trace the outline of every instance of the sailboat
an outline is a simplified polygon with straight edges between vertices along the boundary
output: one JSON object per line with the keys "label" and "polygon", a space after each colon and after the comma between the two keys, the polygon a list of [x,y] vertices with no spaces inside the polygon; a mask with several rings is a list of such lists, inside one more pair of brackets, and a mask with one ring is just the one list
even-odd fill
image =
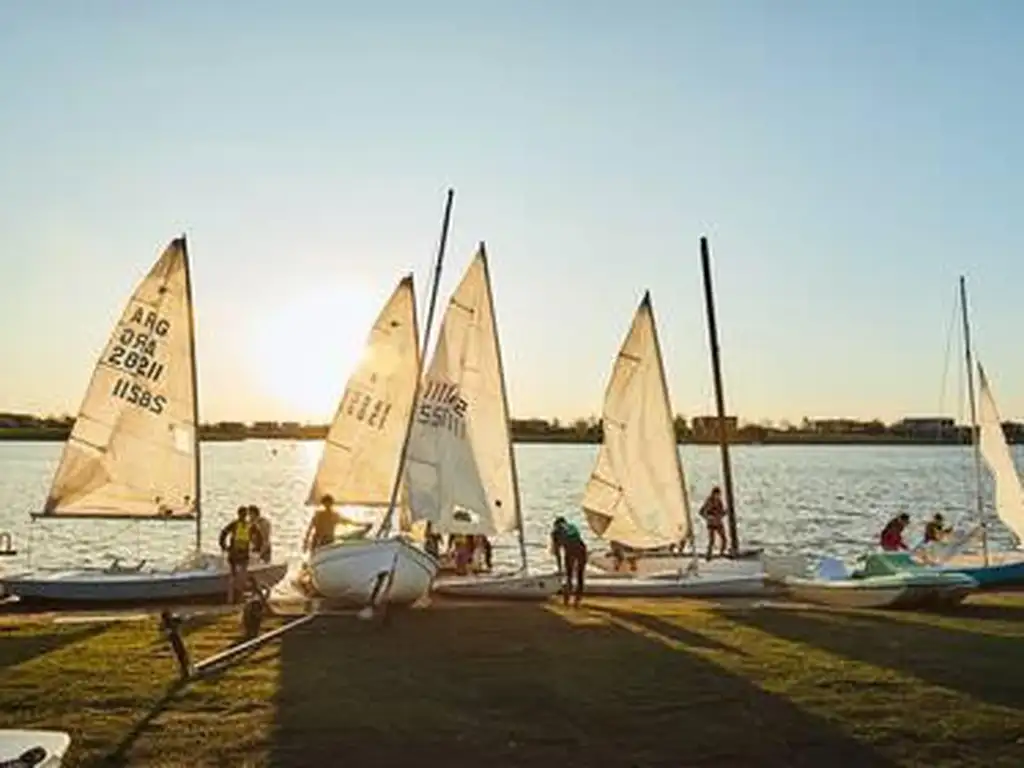
{"label": "sailboat", "polygon": [[[687,539],[692,526],[684,472],[677,445],[668,390],[651,298],[648,291],[637,308],[630,329],[618,353],[605,394],[602,416],[604,437],[592,472],[584,491],[582,507],[591,530],[604,540],[615,540],[635,549],[652,549]],[[616,596],[710,596],[761,594],[764,589],[764,574],[702,571],[695,553],[687,567],[679,569],[672,578],[625,578],[610,576],[588,578],[584,590],[586,594]]]}
{"label": "sailboat", "polygon": [[[324,448],[306,504],[317,505],[325,494],[331,495],[337,505],[393,510],[396,504],[404,506],[401,492],[394,490],[401,476],[403,448],[415,400],[420,369],[420,355],[413,276],[404,276],[377,318],[368,337],[362,360],[350,377],[325,440]],[[367,605],[381,584],[381,575],[390,575],[389,603],[411,604],[428,592],[438,567],[437,561],[405,536],[347,537],[310,552],[305,564],[315,591],[328,599],[362,607]]]}
{"label": "sailboat", "polygon": [[[928,561],[940,563],[943,570],[953,570],[968,575],[977,581],[980,589],[1024,587],[1024,490],[1002,428],[1002,423],[991,386],[981,363],[976,364],[979,382],[977,404],[975,399],[971,339],[965,278],[960,277],[960,301],[970,410],[971,414],[975,483],[976,519],[974,528],[948,544],[933,545],[922,550],[919,554]],[[995,488],[995,509],[997,517],[1014,538],[1015,550],[991,552],[982,488],[982,461],[991,471]],[[967,554],[963,552],[967,545],[980,536],[983,551],[979,554]]]}
{"label": "sailboat", "polygon": [[[729,517],[731,552],[716,557],[703,568],[725,573],[752,575],[768,567],[775,573],[785,573],[793,567],[785,557],[764,558],[761,549],[739,550],[728,436],[725,427],[725,415],[724,388],[722,382],[709,244],[706,237],[700,239],[705,304],[711,361],[720,430],[719,440],[726,505],[730,512]],[[611,551],[593,554],[589,559],[590,564],[606,572],[608,576],[630,577],[675,578],[680,569],[686,569],[693,559],[697,547],[691,532],[688,544],[692,551],[687,552],[683,541],[654,547],[637,547],[611,538]]]}
{"label": "sailboat", "polygon": [[506,388],[485,245],[481,243],[476,255],[449,300],[434,353],[425,380],[410,438],[405,473],[411,521],[429,523],[432,533],[494,536],[515,531],[518,537],[521,568],[516,573],[439,577],[432,591],[450,596],[522,599],[547,599],[561,587],[557,574],[529,574],[515,456],[510,434]]}
{"label": "sailboat", "polygon": [[[144,568],[145,561],[125,568],[117,561],[105,569],[40,570],[11,575],[0,580],[6,591],[24,600],[76,601],[86,603],[204,598],[225,595],[230,572],[222,556],[201,553],[201,469],[198,401],[192,290],[186,240],[183,236],[172,241],[131,296],[98,361],[56,471],[42,512],[33,518],[75,520],[98,519],[195,521],[195,551],[171,569]],[[252,562],[248,573],[261,585],[272,586],[284,576],[286,565]]]}
{"label": "sailboat", "polygon": [[[298,583],[305,584],[305,576],[318,594],[336,602],[358,606],[371,612],[376,604],[410,605],[427,595],[440,565],[437,559],[414,543],[415,534],[409,516],[403,470],[407,456],[423,368],[412,274],[403,278],[371,329],[361,362],[349,380],[329,430],[307,504],[317,504],[327,492],[338,504],[386,509],[375,537],[352,536],[314,550],[305,558]],[[428,346],[450,223],[455,190],[448,190],[424,331],[422,350]],[[391,535],[396,509],[399,514],[399,534]]]}

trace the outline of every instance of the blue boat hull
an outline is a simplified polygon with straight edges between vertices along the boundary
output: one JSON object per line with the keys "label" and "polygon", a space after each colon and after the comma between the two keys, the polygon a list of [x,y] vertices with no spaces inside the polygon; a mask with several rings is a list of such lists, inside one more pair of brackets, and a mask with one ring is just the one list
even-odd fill
{"label": "blue boat hull", "polygon": [[962,573],[976,580],[981,590],[1012,589],[1024,589],[1024,561],[999,564],[992,564],[988,566],[947,566],[942,568],[943,571]]}

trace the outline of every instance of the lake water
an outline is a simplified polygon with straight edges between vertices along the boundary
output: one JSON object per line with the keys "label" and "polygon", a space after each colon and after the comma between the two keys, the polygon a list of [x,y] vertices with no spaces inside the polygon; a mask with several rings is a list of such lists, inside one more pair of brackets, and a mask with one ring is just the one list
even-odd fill
{"label": "lake water", "polygon": [[[731,450],[741,546],[762,546],[771,552],[828,553],[849,559],[875,543],[880,527],[896,512],[906,509],[914,518],[908,542],[918,542],[926,517],[941,510],[949,520],[960,521],[973,505],[972,452],[964,446],[739,446]],[[114,556],[166,564],[178,559],[192,545],[194,524],[182,522],[29,520],[29,511],[40,511],[62,448],[61,443],[0,443],[0,531],[10,531],[20,555],[0,561],[0,568],[14,569],[26,565],[104,565]],[[322,449],[320,441],[254,441],[203,444],[203,548],[214,551],[218,534],[240,503],[256,503],[273,522],[273,541],[277,554],[296,554],[311,511],[302,505]],[[582,523],[579,502],[596,453],[596,445],[517,445],[516,452],[531,564],[548,569],[553,563],[546,549],[546,531],[558,513]],[[681,446],[694,512],[720,476],[719,451],[712,446]],[[515,535],[495,540],[495,562],[512,565],[519,561]],[[994,525],[993,541],[1008,542],[1006,531]],[[702,528],[697,528],[700,547],[706,541]],[[1016,460],[1021,467],[1024,452],[1017,450]],[[986,472],[986,497],[991,501]]]}

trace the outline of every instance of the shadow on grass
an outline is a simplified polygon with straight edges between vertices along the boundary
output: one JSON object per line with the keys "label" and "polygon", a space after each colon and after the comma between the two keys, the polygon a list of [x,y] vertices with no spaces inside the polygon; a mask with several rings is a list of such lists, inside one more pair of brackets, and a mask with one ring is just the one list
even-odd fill
{"label": "shadow on grass", "polygon": [[718,613],[736,623],[743,624],[788,640],[804,643],[840,656],[911,675],[927,682],[956,690],[992,704],[1024,709],[1024,673],[1020,664],[1022,653],[1020,637],[1006,637],[903,621],[880,612],[855,612],[804,610],[740,610],[718,609]]}
{"label": "shadow on grass", "polygon": [[615,766],[743,765],[758,766],[890,766],[883,756],[820,719],[693,654],[669,648],[584,609],[565,613],[544,606],[506,605],[394,613],[388,627],[352,620],[323,618],[282,638],[271,761],[276,767],[333,764],[404,766],[433,753],[448,768],[486,764],[523,767],[560,765]]}
{"label": "shadow on grass", "polygon": [[958,618],[991,621],[1002,621],[1021,624],[1024,628],[1024,604],[1009,604],[975,603],[967,601],[941,614]]}
{"label": "shadow on grass", "polygon": [[649,631],[683,644],[689,648],[727,652],[735,655],[746,656],[747,654],[741,649],[721,643],[707,636],[687,630],[676,624],[662,619],[658,616],[639,612],[623,610],[602,605],[599,611],[610,616],[639,626]]}
{"label": "shadow on grass", "polygon": [[101,634],[111,627],[111,623],[98,623],[77,627],[62,627],[55,625],[46,626],[46,632],[41,627],[29,633],[14,626],[0,626],[0,670],[13,667],[28,661]]}
{"label": "shadow on grass", "polygon": [[183,689],[185,684],[181,681],[175,681],[168,685],[164,693],[150,708],[124,735],[120,741],[109,754],[92,764],[99,766],[120,766],[130,764],[127,756],[136,741],[147,729],[153,720],[165,711]]}

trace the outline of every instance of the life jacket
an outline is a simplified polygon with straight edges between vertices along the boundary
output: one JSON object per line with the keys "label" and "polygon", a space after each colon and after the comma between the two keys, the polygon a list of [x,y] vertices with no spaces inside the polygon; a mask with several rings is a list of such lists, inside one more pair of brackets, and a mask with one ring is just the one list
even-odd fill
{"label": "life jacket", "polygon": [[252,524],[247,521],[238,521],[235,526],[231,544],[231,548],[236,551],[244,552],[249,550],[252,536]]}

